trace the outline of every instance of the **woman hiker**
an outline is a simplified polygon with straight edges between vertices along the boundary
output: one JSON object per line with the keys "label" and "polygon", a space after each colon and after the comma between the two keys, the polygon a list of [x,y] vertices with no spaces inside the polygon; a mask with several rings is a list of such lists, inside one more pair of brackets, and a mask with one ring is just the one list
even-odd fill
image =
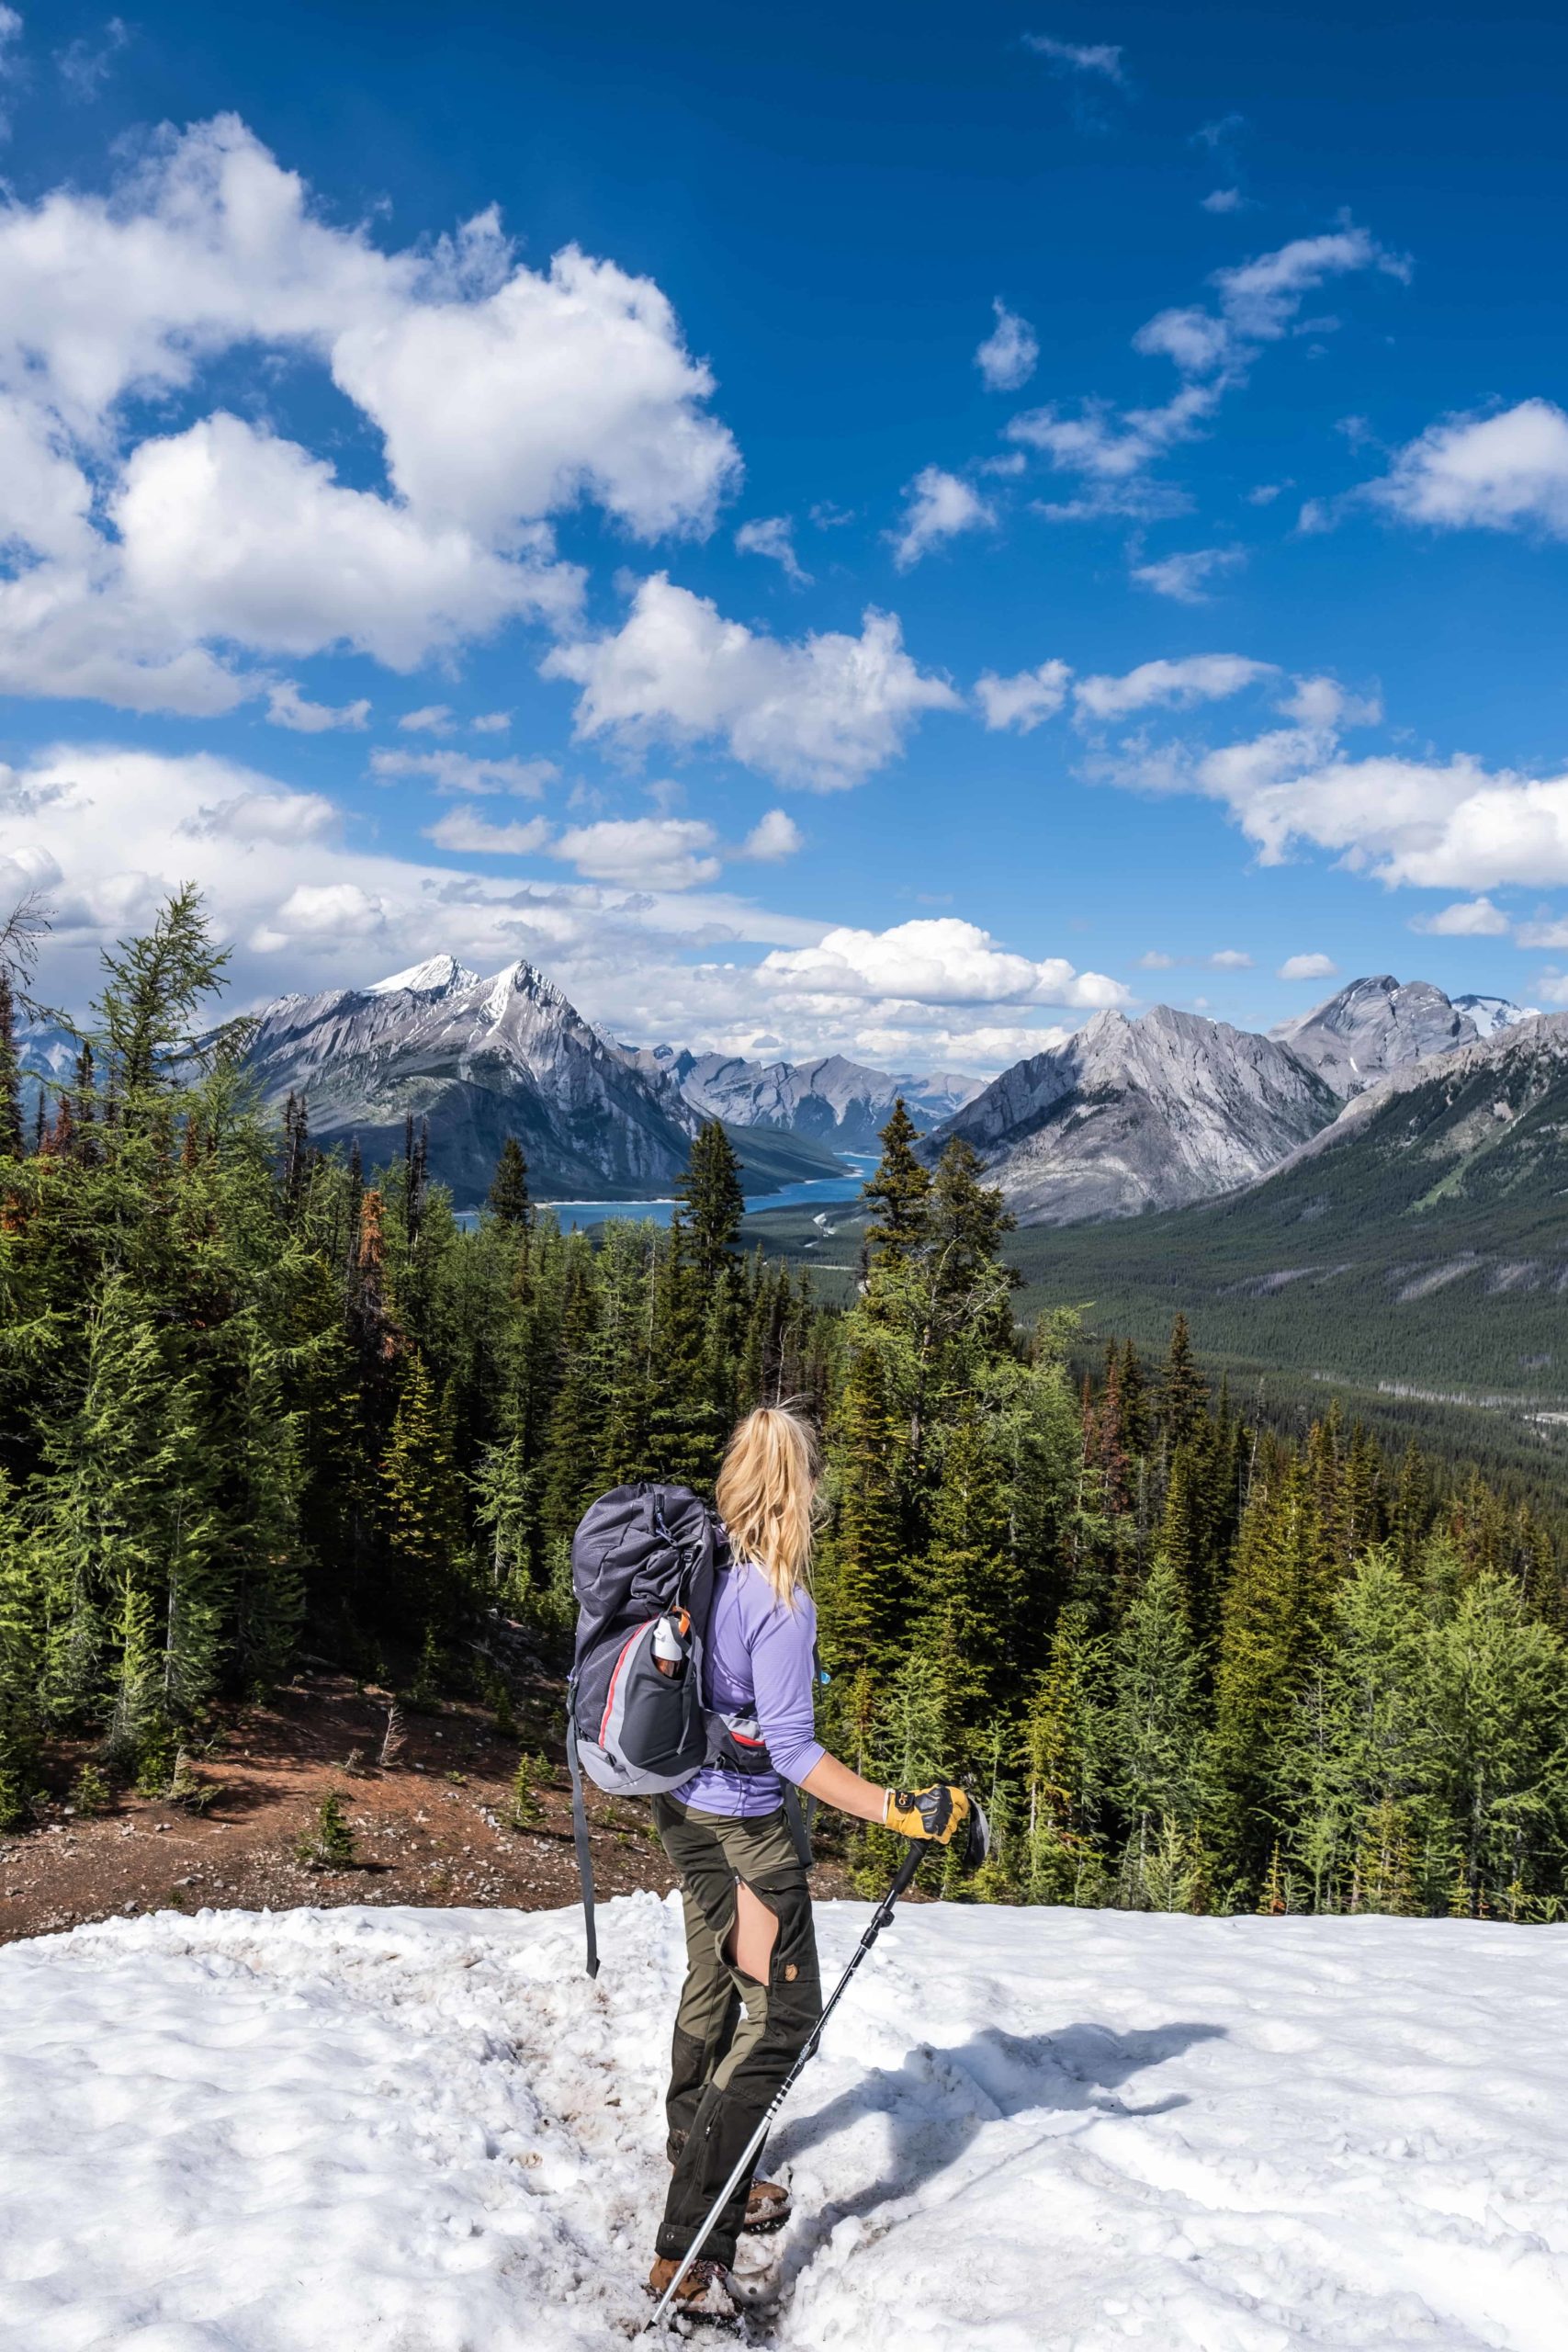
{"label": "woman hiker", "polygon": [[[773,1770],[752,1775],[708,1766],[653,1804],[660,1840],[682,1882],[689,1962],[674,2030],[667,2112],[672,2176],[648,2288],[661,2296],[821,2012],[820,1984],[807,1871],[784,1814],[781,1776],[829,1806],[913,1838],[947,1844],[969,1815],[968,1797],[944,1783],[911,1793],[877,1787],[829,1755],[813,1736],[816,1614],[807,1589],[818,1469],[810,1428],[794,1412],[773,1407],[750,1412],[732,1433],[715,1494],[735,1566],[718,1576],[705,1644],[703,1702],[723,1713],[754,1712]],[[675,2307],[694,2315],[730,2316],[729,2274],[739,2231],[773,2231],[787,2219],[791,2200],[782,2185],[755,2178],[739,2185],[682,2284]]]}

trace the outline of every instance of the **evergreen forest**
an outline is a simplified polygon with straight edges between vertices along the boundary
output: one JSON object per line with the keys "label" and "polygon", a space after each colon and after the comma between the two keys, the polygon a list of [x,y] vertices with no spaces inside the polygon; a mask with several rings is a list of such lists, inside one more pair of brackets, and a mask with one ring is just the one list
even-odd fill
{"label": "evergreen forest", "polygon": [[[850,1763],[901,1785],[962,1775],[990,1809],[996,1848],[978,1879],[940,1889],[986,1899],[1204,1911],[1359,1911],[1548,1920],[1568,1916],[1568,1598],[1552,1532],[1461,1462],[1383,1452],[1331,1408],[1301,1442],[1253,1424],[1203,1375],[1179,1316],[1156,1361],[1119,1341],[1087,1380],[1075,1374],[1076,1321],[1058,1307],[1021,1329],[1004,1246],[1010,1222],[962,1142],[928,1170],[900,1105],[868,1190],[863,1278],[847,1307],[815,1299],[807,1274],[739,1250],[742,1196],[724,1129],[702,1129],[671,1227],[625,1220],[569,1237],[531,1204],[522,1152],[508,1144],[477,1227],[459,1226],[412,1130],[394,1164],[371,1170],[312,1147],[305,1105],[264,1112],[246,1080],[244,1023],[209,1026],[225,965],[193,893],[109,956],[73,1074],[25,1122],[16,1035],[30,969],[18,934],[0,989],[0,1824],[25,1827],[56,1736],[92,1734],[107,1773],[156,1786],[184,1739],[227,1697],[274,1686],[304,1651],[408,1689],[462,1680],[497,1613],[564,1663],[570,1632],[570,1537],[583,1506],[604,1487],[644,1476],[710,1488],[733,1419],[758,1401],[797,1401],[823,1432],[823,1514],[815,1579],[825,1664],[821,1733]],[[886,1878],[884,1833],[837,1830],[844,1856],[870,1887]]]}

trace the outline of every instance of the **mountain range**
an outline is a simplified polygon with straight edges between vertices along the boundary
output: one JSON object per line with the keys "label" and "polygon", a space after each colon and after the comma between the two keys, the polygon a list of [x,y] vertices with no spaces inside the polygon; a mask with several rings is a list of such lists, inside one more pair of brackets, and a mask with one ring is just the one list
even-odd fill
{"label": "mountain range", "polygon": [[816,1138],[836,1150],[874,1152],[881,1132],[900,1097],[916,1125],[924,1129],[942,1121],[982,1091],[983,1081],[949,1073],[891,1076],[837,1056],[798,1064],[779,1061],[769,1064],[716,1054],[698,1055],[663,1044],[651,1049],[623,1048],[638,1070],[661,1091],[672,1089],[684,1103],[703,1116],[739,1127],[770,1128]]}
{"label": "mountain range", "polygon": [[1359,979],[1269,1037],[1161,1005],[1131,1021],[1119,1012],[1102,1012],[1063,1044],[1012,1067],[927,1136],[921,1150],[932,1161],[953,1135],[968,1140],[1022,1225],[1068,1225],[1179,1207],[1255,1182],[1337,1119],[1348,1100],[1398,1070],[1480,1044],[1528,1017],[1501,998],[1450,999],[1434,986],[1383,975]]}
{"label": "mountain range", "polygon": [[[538,1197],[649,1198],[668,1193],[684,1169],[691,1138],[702,1119],[723,1120],[740,1153],[749,1193],[840,1170],[840,1151],[873,1151],[896,1100],[904,1099],[932,1161],[954,1135],[970,1141],[1023,1226],[1067,1226],[1174,1209],[1244,1188],[1284,1163],[1399,1071],[1480,1048],[1527,1018],[1502,998],[1450,998],[1430,983],[1367,977],[1269,1036],[1162,1005],[1135,1019],[1105,1011],[1062,1044],[1016,1064],[988,1084],[953,1074],[894,1076],[840,1056],[795,1064],[615,1044],[580,1013],[554,983],[525,960],[484,978],[444,953],[368,986],[275,999],[255,1016],[249,1062],[267,1103],[302,1097],[318,1142],[357,1143],[371,1166],[400,1148],[407,1119],[429,1121],[431,1169],[464,1207],[482,1199],[507,1135],[522,1142]],[[40,1027],[19,1040],[36,1083],[65,1082],[75,1041]]]}

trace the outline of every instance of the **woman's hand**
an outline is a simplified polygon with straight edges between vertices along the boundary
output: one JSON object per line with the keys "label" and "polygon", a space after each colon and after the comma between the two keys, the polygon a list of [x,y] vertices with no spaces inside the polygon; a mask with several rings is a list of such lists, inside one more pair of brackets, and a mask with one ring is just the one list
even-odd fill
{"label": "woman's hand", "polygon": [[910,1838],[950,1845],[966,1826],[971,1814],[971,1800],[962,1789],[939,1782],[919,1792],[887,1791],[884,1825]]}

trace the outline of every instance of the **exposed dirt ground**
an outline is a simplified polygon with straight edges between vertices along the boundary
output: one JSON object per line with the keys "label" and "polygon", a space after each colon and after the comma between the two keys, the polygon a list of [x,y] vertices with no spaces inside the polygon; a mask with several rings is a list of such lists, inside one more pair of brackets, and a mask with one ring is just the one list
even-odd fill
{"label": "exposed dirt ground", "polygon": [[[210,1751],[196,1759],[196,1777],[216,1791],[204,1812],[121,1792],[107,1814],[86,1819],[72,1812],[66,1792],[90,1749],[62,1749],[51,1758],[51,1797],[37,1827],[0,1838],[0,1942],[68,1928],[86,1921],[144,1911],[374,1905],[551,1908],[578,1901],[568,1780],[558,1744],[543,1736],[547,1722],[559,1721],[558,1693],[518,1708],[520,1737],[502,1737],[481,1708],[454,1704],[439,1715],[404,1711],[402,1748],[384,1768],[377,1764],[388,1722],[388,1694],[326,1671],[301,1676],[268,1703],[231,1711]],[[674,1883],[643,1803],[610,1799],[588,1790],[595,1878],[600,1897]],[[353,1866],[321,1871],[299,1862],[294,1849],[329,1791],[338,1791],[356,1847]],[[524,1831],[509,1826],[512,1783],[522,1747],[552,1759],[537,1825]],[[819,1896],[849,1892],[844,1873],[829,1862],[812,1873]]]}

